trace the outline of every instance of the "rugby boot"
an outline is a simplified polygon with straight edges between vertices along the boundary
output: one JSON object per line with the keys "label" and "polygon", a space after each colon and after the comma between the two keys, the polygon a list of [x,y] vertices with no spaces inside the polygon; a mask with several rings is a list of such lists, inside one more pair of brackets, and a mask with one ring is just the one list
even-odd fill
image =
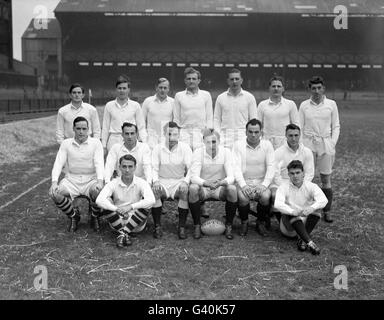
{"label": "rugby boot", "polygon": [[324,221],[328,223],[332,223],[334,221],[332,217],[330,212],[324,212]]}
{"label": "rugby boot", "polygon": [[183,240],[187,238],[185,227],[180,227],[179,225],[178,231],[178,235],[179,239],[182,239]]}
{"label": "rugby boot", "polygon": [[163,234],[162,231],[162,229],[160,225],[156,225],[158,226],[155,226],[153,233],[153,237],[157,239],[161,238]]}
{"label": "rugby boot", "polygon": [[263,237],[267,236],[267,234],[268,234],[266,229],[264,223],[257,220],[256,223],[256,231]]}
{"label": "rugby boot", "polygon": [[225,227],[225,231],[224,233],[226,238],[230,240],[232,240],[234,238],[232,232],[232,225],[228,224],[227,223]]}
{"label": "rugby boot", "polygon": [[241,224],[241,228],[239,234],[239,235],[243,237],[247,235],[248,231],[248,220],[244,221],[243,220]]}
{"label": "rugby boot", "polygon": [[312,240],[308,242],[307,246],[312,254],[315,255],[319,255],[320,253],[320,249]]}
{"label": "rugby boot", "polygon": [[194,228],[194,233],[193,235],[194,239],[200,239],[201,237],[201,225],[195,225]]}
{"label": "rugby boot", "polygon": [[99,232],[100,230],[100,222],[99,217],[95,216],[92,214],[91,213],[90,224],[91,227],[95,232]]}
{"label": "rugby boot", "polygon": [[299,251],[306,251],[307,247],[307,245],[300,237],[297,242],[297,246]]}

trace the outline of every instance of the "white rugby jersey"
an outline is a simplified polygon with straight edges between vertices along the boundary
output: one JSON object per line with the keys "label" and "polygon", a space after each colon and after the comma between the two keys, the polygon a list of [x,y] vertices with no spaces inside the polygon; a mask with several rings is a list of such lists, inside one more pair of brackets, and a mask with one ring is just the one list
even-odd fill
{"label": "white rugby jersey", "polygon": [[218,147],[218,151],[215,157],[213,158],[207,153],[205,145],[197,149],[193,152],[191,168],[191,182],[202,186],[205,180],[221,180],[225,179],[229,185],[234,183],[234,175],[232,155],[230,150],[221,146]]}
{"label": "white rugby jersey", "polygon": [[86,141],[80,144],[73,138],[65,139],[61,144],[56,157],[52,171],[52,182],[57,182],[62,170],[65,164],[66,170],[66,178],[73,181],[82,182],[86,182],[96,178],[99,180],[103,180],[104,176],[104,158],[102,145],[99,139],[88,137]]}
{"label": "white rugby jersey", "polygon": [[74,138],[73,122],[76,117],[82,116],[88,120],[89,130],[89,135],[93,135],[94,138],[100,139],[101,133],[100,123],[98,113],[96,108],[88,103],[82,102],[79,108],[77,108],[70,103],[62,107],[58,110],[56,128],[56,140],[58,144],[62,143],[64,139],[70,138]]}
{"label": "white rugby jersey", "polygon": [[[122,181],[121,176],[115,179],[106,184],[99,194],[96,200],[96,204],[100,207],[106,210],[115,211],[120,207],[124,206],[131,205],[133,210],[140,209],[150,209],[155,203],[155,197],[149,184],[144,180],[134,175],[132,183],[128,186]],[[111,198],[113,199],[113,203],[111,202]]]}
{"label": "white rugby jersey", "polygon": [[107,156],[105,165],[104,176],[105,183],[108,183],[111,179],[111,177],[115,169],[120,177],[121,173],[119,169],[119,159],[123,156],[129,154],[135,157],[136,161],[137,161],[136,166],[135,175],[146,180],[150,185],[152,182],[151,154],[151,150],[147,144],[137,141],[136,146],[132,150],[128,150],[123,143],[113,145]]}
{"label": "white rugby jersey", "polygon": [[121,128],[124,122],[129,122],[136,125],[138,129],[139,137],[142,141],[142,142],[146,142],[147,136],[144,119],[141,107],[139,103],[130,99],[122,106],[117,102],[117,99],[107,102],[107,103],[104,109],[103,121],[101,138],[103,147],[107,148],[106,147],[108,142],[109,134],[119,134],[123,131]]}

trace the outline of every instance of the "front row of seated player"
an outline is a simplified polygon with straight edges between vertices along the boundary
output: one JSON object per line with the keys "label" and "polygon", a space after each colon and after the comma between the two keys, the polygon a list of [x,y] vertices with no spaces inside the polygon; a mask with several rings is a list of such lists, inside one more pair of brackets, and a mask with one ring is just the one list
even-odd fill
{"label": "front row of seated player", "polygon": [[[84,195],[90,199],[91,211],[91,225],[95,231],[99,231],[99,218],[102,213],[113,229],[118,232],[117,247],[124,247],[131,244],[130,234],[144,230],[151,207],[154,224],[154,238],[162,237],[161,220],[162,201],[169,199],[178,200],[178,237],[183,240],[187,237],[185,227],[188,214],[190,209],[194,225],[193,237],[198,240],[201,236],[201,203],[208,200],[216,200],[225,201],[226,228],[224,234],[227,239],[233,239],[232,226],[237,208],[241,221],[240,236],[246,236],[248,229],[248,216],[250,212],[250,201],[258,201],[256,229],[261,235],[265,235],[270,222],[270,214],[272,203],[283,234],[289,237],[299,236],[298,247],[301,251],[309,248],[314,255],[321,252],[309,236],[321,216],[321,210],[327,203],[327,199],[319,187],[310,181],[313,176],[313,160],[312,153],[299,143],[300,128],[292,124],[286,127],[287,144],[274,151],[270,142],[261,138],[262,130],[260,121],[253,119],[246,124],[246,140],[236,142],[232,151],[220,145],[220,136],[216,131],[209,129],[203,131],[204,145],[192,152],[188,144],[179,141],[180,130],[176,123],[170,121],[164,128],[165,140],[153,148],[152,155],[147,145],[137,141],[137,126],[125,123],[122,128],[124,143],[113,146],[107,158],[105,168],[103,164],[103,149],[100,140],[88,136],[88,121],[82,117],[77,117],[74,121],[74,138],[67,139],[61,144],[52,171],[52,185],[49,193],[55,203],[69,218],[68,231],[76,231],[80,216],[78,209],[74,208],[71,201],[78,196]],[[59,175],[65,165],[67,175],[58,183]],[[119,174],[117,178],[111,179],[115,170]],[[103,188],[103,179],[107,183]],[[275,161],[275,154],[280,161]]]}

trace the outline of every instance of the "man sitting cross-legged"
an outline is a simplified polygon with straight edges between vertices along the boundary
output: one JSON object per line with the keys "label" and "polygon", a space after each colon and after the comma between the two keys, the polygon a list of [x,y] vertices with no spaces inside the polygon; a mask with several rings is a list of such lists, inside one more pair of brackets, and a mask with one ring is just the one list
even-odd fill
{"label": "man sitting cross-legged", "polygon": [[[99,139],[88,137],[88,132],[89,128],[87,119],[79,116],[75,118],[73,122],[74,138],[65,139],[61,144],[52,171],[52,184],[48,193],[58,208],[69,217],[68,232],[74,232],[77,230],[80,214],[79,209],[73,207],[72,202],[77,196],[85,196],[90,199],[91,215],[91,226],[95,231],[99,231],[99,218],[100,210],[94,202],[98,194],[103,187],[104,162],[102,145]],[[59,177],[64,166],[66,167],[66,176],[58,183]]]}
{"label": "man sitting cross-legged", "polygon": [[210,200],[218,200],[225,201],[226,223],[225,235],[227,239],[233,239],[232,230],[232,226],[237,206],[237,197],[236,188],[234,184],[234,179],[232,155],[230,150],[219,145],[220,141],[220,134],[210,128],[203,131],[203,138],[204,146],[195,150],[193,154],[191,168],[191,184],[189,188],[189,204],[195,227],[194,234],[194,238],[198,240],[201,236],[200,221],[200,211],[201,201]]}
{"label": "man sitting cross-legged", "polygon": [[117,247],[121,248],[132,244],[129,235],[132,232],[141,232],[145,227],[149,210],[155,204],[155,198],[149,184],[143,179],[135,176],[135,172],[137,163],[135,158],[131,155],[124,155],[119,160],[119,170],[121,173],[121,177],[118,177],[105,185],[96,200],[97,205],[107,211],[105,217],[113,228],[119,233],[117,240]]}
{"label": "man sitting cross-legged", "polygon": [[320,250],[316,244],[311,239],[310,234],[315,227],[321,217],[321,211],[326,205],[328,201],[325,195],[319,186],[309,181],[304,180],[304,170],[302,162],[298,160],[294,160],[287,165],[289,181],[284,181],[277,190],[274,207],[282,213],[280,224],[280,229],[283,234],[289,237],[294,237],[298,234],[298,250],[305,251],[308,247],[313,255],[319,254]]}
{"label": "man sitting cross-legged", "polygon": [[152,210],[152,214],[155,227],[153,237],[158,238],[162,237],[161,222],[162,200],[171,199],[178,199],[178,213],[179,218],[178,231],[178,236],[181,240],[186,238],[185,226],[188,213],[188,188],[190,181],[189,171],[191,163],[192,151],[188,144],[179,141],[180,133],[180,127],[174,122],[169,122],[164,127],[165,141],[155,146],[152,152],[152,164],[153,172],[152,176],[153,180],[152,188],[156,198],[156,202]]}
{"label": "man sitting cross-legged", "polygon": [[235,164],[235,179],[237,184],[239,207],[239,215],[242,221],[242,225],[240,235],[245,236],[248,231],[248,215],[250,211],[250,201],[257,201],[257,212],[256,231],[263,236],[267,236],[266,224],[269,224],[270,217],[269,217],[271,193],[269,188],[274,176],[274,152],[273,147],[270,141],[261,138],[262,132],[262,126],[260,121],[256,119],[251,119],[246,126],[246,139],[241,141],[237,141],[234,145],[233,151]]}

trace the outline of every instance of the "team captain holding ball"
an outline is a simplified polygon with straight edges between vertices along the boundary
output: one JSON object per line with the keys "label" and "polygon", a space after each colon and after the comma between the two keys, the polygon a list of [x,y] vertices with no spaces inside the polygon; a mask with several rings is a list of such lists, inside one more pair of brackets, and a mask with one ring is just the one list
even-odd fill
{"label": "team captain holding ball", "polygon": [[[323,210],[329,201],[321,188],[304,177],[307,174],[313,176],[313,172],[304,172],[309,164],[303,163],[297,151],[289,149],[290,144],[285,145],[289,153],[290,163],[284,163],[284,168],[274,162],[276,153],[271,142],[264,138],[263,131],[268,131],[270,123],[256,118],[250,119],[244,128],[244,138],[229,146],[224,144],[219,133],[222,128],[205,127],[200,131],[204,143],[192,151],[189,146],[178,141],[180,128],[177,122],[171,122],[173,115],[162,129],[163,139],[158,138],[158,145],[148,146],[144,138],[141,144],[151,155],[146,157],[152,161],[146,163],[147,181],[136,176],[136,165],[141,165],[141,159],[136,159],[134,154],[121,154],[114,161],[114,165],[104,169],[109,173],[104,185],[100,179],[98,193],[90,199],[95,213],[97,204],[101,212],[97,215],[104,218],[118,234],[116,247],[123,248],[132,244],[130,237],[143,230],[147,221],[147,217],[151,209],[155,227],[154,238],[161,238],[163,233],[160,224],[162,202],[168,198],[177,198],[179,202],[178,212],[179,218],[178,237],[184,240],[187,236],[185,224],[190,211],[194,225],[193,238],[199,239],[204,235],[224,235],[228,240],[233,240],[232,227],[237,210],[241,219],[240,236],[245,237],[248,232],[248,214],[257,215],[256,232],[265,237],[270,226],[271,213],[276,213],[281,233],[287,237],[297,237],[299,251],[308,250],[313,254],[319,254],[320,250],[310,235],[320,218]],[[202,206],[205,201],[225,201],[225,224],[219,219],[210,219],[201,224]],[[69,231],[76,232],[78,217],[72,218],[79,209],[71,207],[71,201],[56,196],[58,187],[54,184],[50,193],[57,206],[72,219]],[[93,155],[78,154],[78,163],[92,162],[92,167],[99,166]],[[161,185],[161,181],[173,180],[177,171],[178,184],[172,192]],[[274,183],[281,174],[280,170],[288,172],[288,178],[280,186]],[[72,158],[67,157],[60,163],[60,167],[73,168]],[[339,126],[335,125],[329,134],[336,142],[339,132]],[[151,117],[146,120],[146,128],[141,128],[140,136],[146,137],[146,129],[151,127]],[[84,143],[86,148],[93,140],[85,139],[77,142],[80,150]],[[135,123],[125,123],[126,130],[138,131]],[[57,159],[53,172],[53,181],[57,183],[58,178]],[[257,212],[250,211],[250,201],[257,201]],[[171,130],[178,134],[173,145],[167,142],[172,140]],[[115,168],[121,169],[117,177],[110,178]],[[271,108],[278,109],[278,105],[265,105],[265,113]],[[77,123],[84,118],[74,119],[74,130],[76,135]],[[253,107],[253,114],[258,115],[256,103]],[[321,113],[323,105],[318,105],[316,112]],[[141,108],[136,111],[140,119],[142,113]],[[62,144],[76,145],[72,140]],[[294,124],[295,129],[300,133],[300,127]],[[112,144],[106,151],[114,150]],[[163,104],[158,104],[157,108],[164,108]],[[99,142],[100,156],[103,150]],[[62,146],[57,157],[62,154]],[[165,164],[168,170],[162,170]],[[169,104],[175,103],[170,99]],[[336,103],[333,108],[337,111]]]}

